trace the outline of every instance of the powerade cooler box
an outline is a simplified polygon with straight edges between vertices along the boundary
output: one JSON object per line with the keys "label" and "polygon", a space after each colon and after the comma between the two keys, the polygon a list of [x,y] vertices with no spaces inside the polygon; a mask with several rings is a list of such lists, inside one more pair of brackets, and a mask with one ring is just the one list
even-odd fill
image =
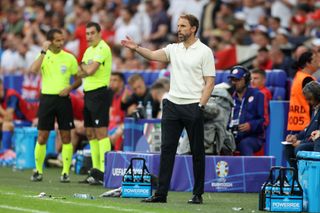
{"label": "powerade cooler box", "polygon": [[304,192],[303,197],[304,195],[303,206],[303,210],[309,212],[320,212],[320,152],[302,151],[297,152],[298,166],[299,180],[302,186]]}
{"label": "powerade cooler box", "polygon": [[[123,177],[122,185],[121,190],[122,188],[122,194],[121,196],[125,198],[146,198],[151,196],[152,194],[152,189],[151,176],[145,162],[145,158],[133,158],[130,160],[130,164],[125,173]],[[142,168],[140,171],[137,169],[133,169],[133,165],[135,161],[135,164],[142,163]]]}
{"label": "powerade cooler box", "polygon": [[[277,167],[272,167],[269,176],[267,180],[263,185],[259,195],[259,210],[269,211],[274,212],[301,212],[303,204],[303,191],[298,181],[297,171],[293,168]],[[288,182],[287,174],[292,173],[292,180]],[[277,178],[273,177],[277,176]]]}

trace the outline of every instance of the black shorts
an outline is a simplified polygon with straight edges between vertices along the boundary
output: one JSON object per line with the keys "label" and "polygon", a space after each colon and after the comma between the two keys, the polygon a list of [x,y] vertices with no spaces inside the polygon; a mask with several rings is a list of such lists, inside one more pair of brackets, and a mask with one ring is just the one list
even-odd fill
{"label": "black shorts", "polygon": [[85,92],[84,93],[84,126],[87,127],[91,127],[95,128],[100,127],[107,127],[109,123],[109,111],[110,105],[112,100],[110,92],[107,87],[102,87],[91,91]]}
{"label": "black shorts", "polygon": [[59,130],[69,130],[73,128],[74,128],[73,113],[72,108],[72,104],[69,96],[65,97],[61,97],[57,95],[51,95],[41,94],[40,99],[40,103],[38,111],[38,129],[41,130],[53,130],[54,128],[55,118],[57,118],[58,126]]}

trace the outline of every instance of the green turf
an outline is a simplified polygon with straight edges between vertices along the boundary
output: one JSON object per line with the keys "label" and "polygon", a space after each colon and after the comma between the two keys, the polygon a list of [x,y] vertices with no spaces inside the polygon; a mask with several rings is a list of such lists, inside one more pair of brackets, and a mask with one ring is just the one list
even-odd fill
{"label": "green turf", "polygon": [[[44,181],[36,183],[30,181],[31,170],[19,171],[14,171],[10,168],[4,168],[0,167],[0,212],[91,212],[95,213],[102,212],[171,212],[217,212],[221,213],[230,212],[236,213],[232,208],[235,207],[240,207],[244,209],[240,212],[258,212],[258,194],[254,193],[205,193],[203,197],[204,201],[204,205],[190,205],[185,202],[191,197],[191,193],[183,192],[169,192],[168,203],[164,204],[147,204],[139,202],[142,199],[114,198],[99,198],[98,196],[108,190],[100,186],[92,186],[85,184],[79,184],[78,181],[83,180],[85,176],[71,174],[71,183],[59,183],[60,173],[60,169],[44,169]],[[85,200],[72,197],[74,193],[87,193],[93,195],[97,199],[91,200]],[[54,197],[64,197],[67,199],[45,199],[34,197],[41,192],[43,192]]]}

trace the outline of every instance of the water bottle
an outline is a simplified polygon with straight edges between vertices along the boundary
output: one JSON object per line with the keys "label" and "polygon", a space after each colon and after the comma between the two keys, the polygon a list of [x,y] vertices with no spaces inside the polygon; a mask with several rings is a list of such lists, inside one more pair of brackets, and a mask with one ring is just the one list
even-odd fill
{"label": "water bottle", "polygon": [[151,101],[148,101],[147,104],[146,109],[146,113],[147,119],[151,119],[152,117],[152,110]]}
{"label": "water bottle", "polygon": [[75,193],[73,196],[73,197],[81,199],[94,199],[94,197],[93,196],[89,194],[85,194]]}
{"label": "water bottle", "polygon": [[144,107],[142,101],[139,101],[138,104],[137,109],[144,109]]}

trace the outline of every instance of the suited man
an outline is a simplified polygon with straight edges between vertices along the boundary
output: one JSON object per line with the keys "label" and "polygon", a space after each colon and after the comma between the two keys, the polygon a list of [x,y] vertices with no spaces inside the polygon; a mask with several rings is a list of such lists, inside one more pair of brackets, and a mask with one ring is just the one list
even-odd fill
{"label": "suited man", "polygon": [[308,126],[303,130],[297,134],[294,135],[292,134],[287,135],[286,140],[287,142],[291,142],[293,144],[284,145],[285,156],[291,167],[297,169],[297,165],[294,159],[299,151],[315,151],[320,152],[320,136],[319,132],[320,126],[320,84],[314,81],[312,81],[305,85],[303,89],[303,93],[306,99],[309,104],[313,109],[313,113],[312,118]]}

